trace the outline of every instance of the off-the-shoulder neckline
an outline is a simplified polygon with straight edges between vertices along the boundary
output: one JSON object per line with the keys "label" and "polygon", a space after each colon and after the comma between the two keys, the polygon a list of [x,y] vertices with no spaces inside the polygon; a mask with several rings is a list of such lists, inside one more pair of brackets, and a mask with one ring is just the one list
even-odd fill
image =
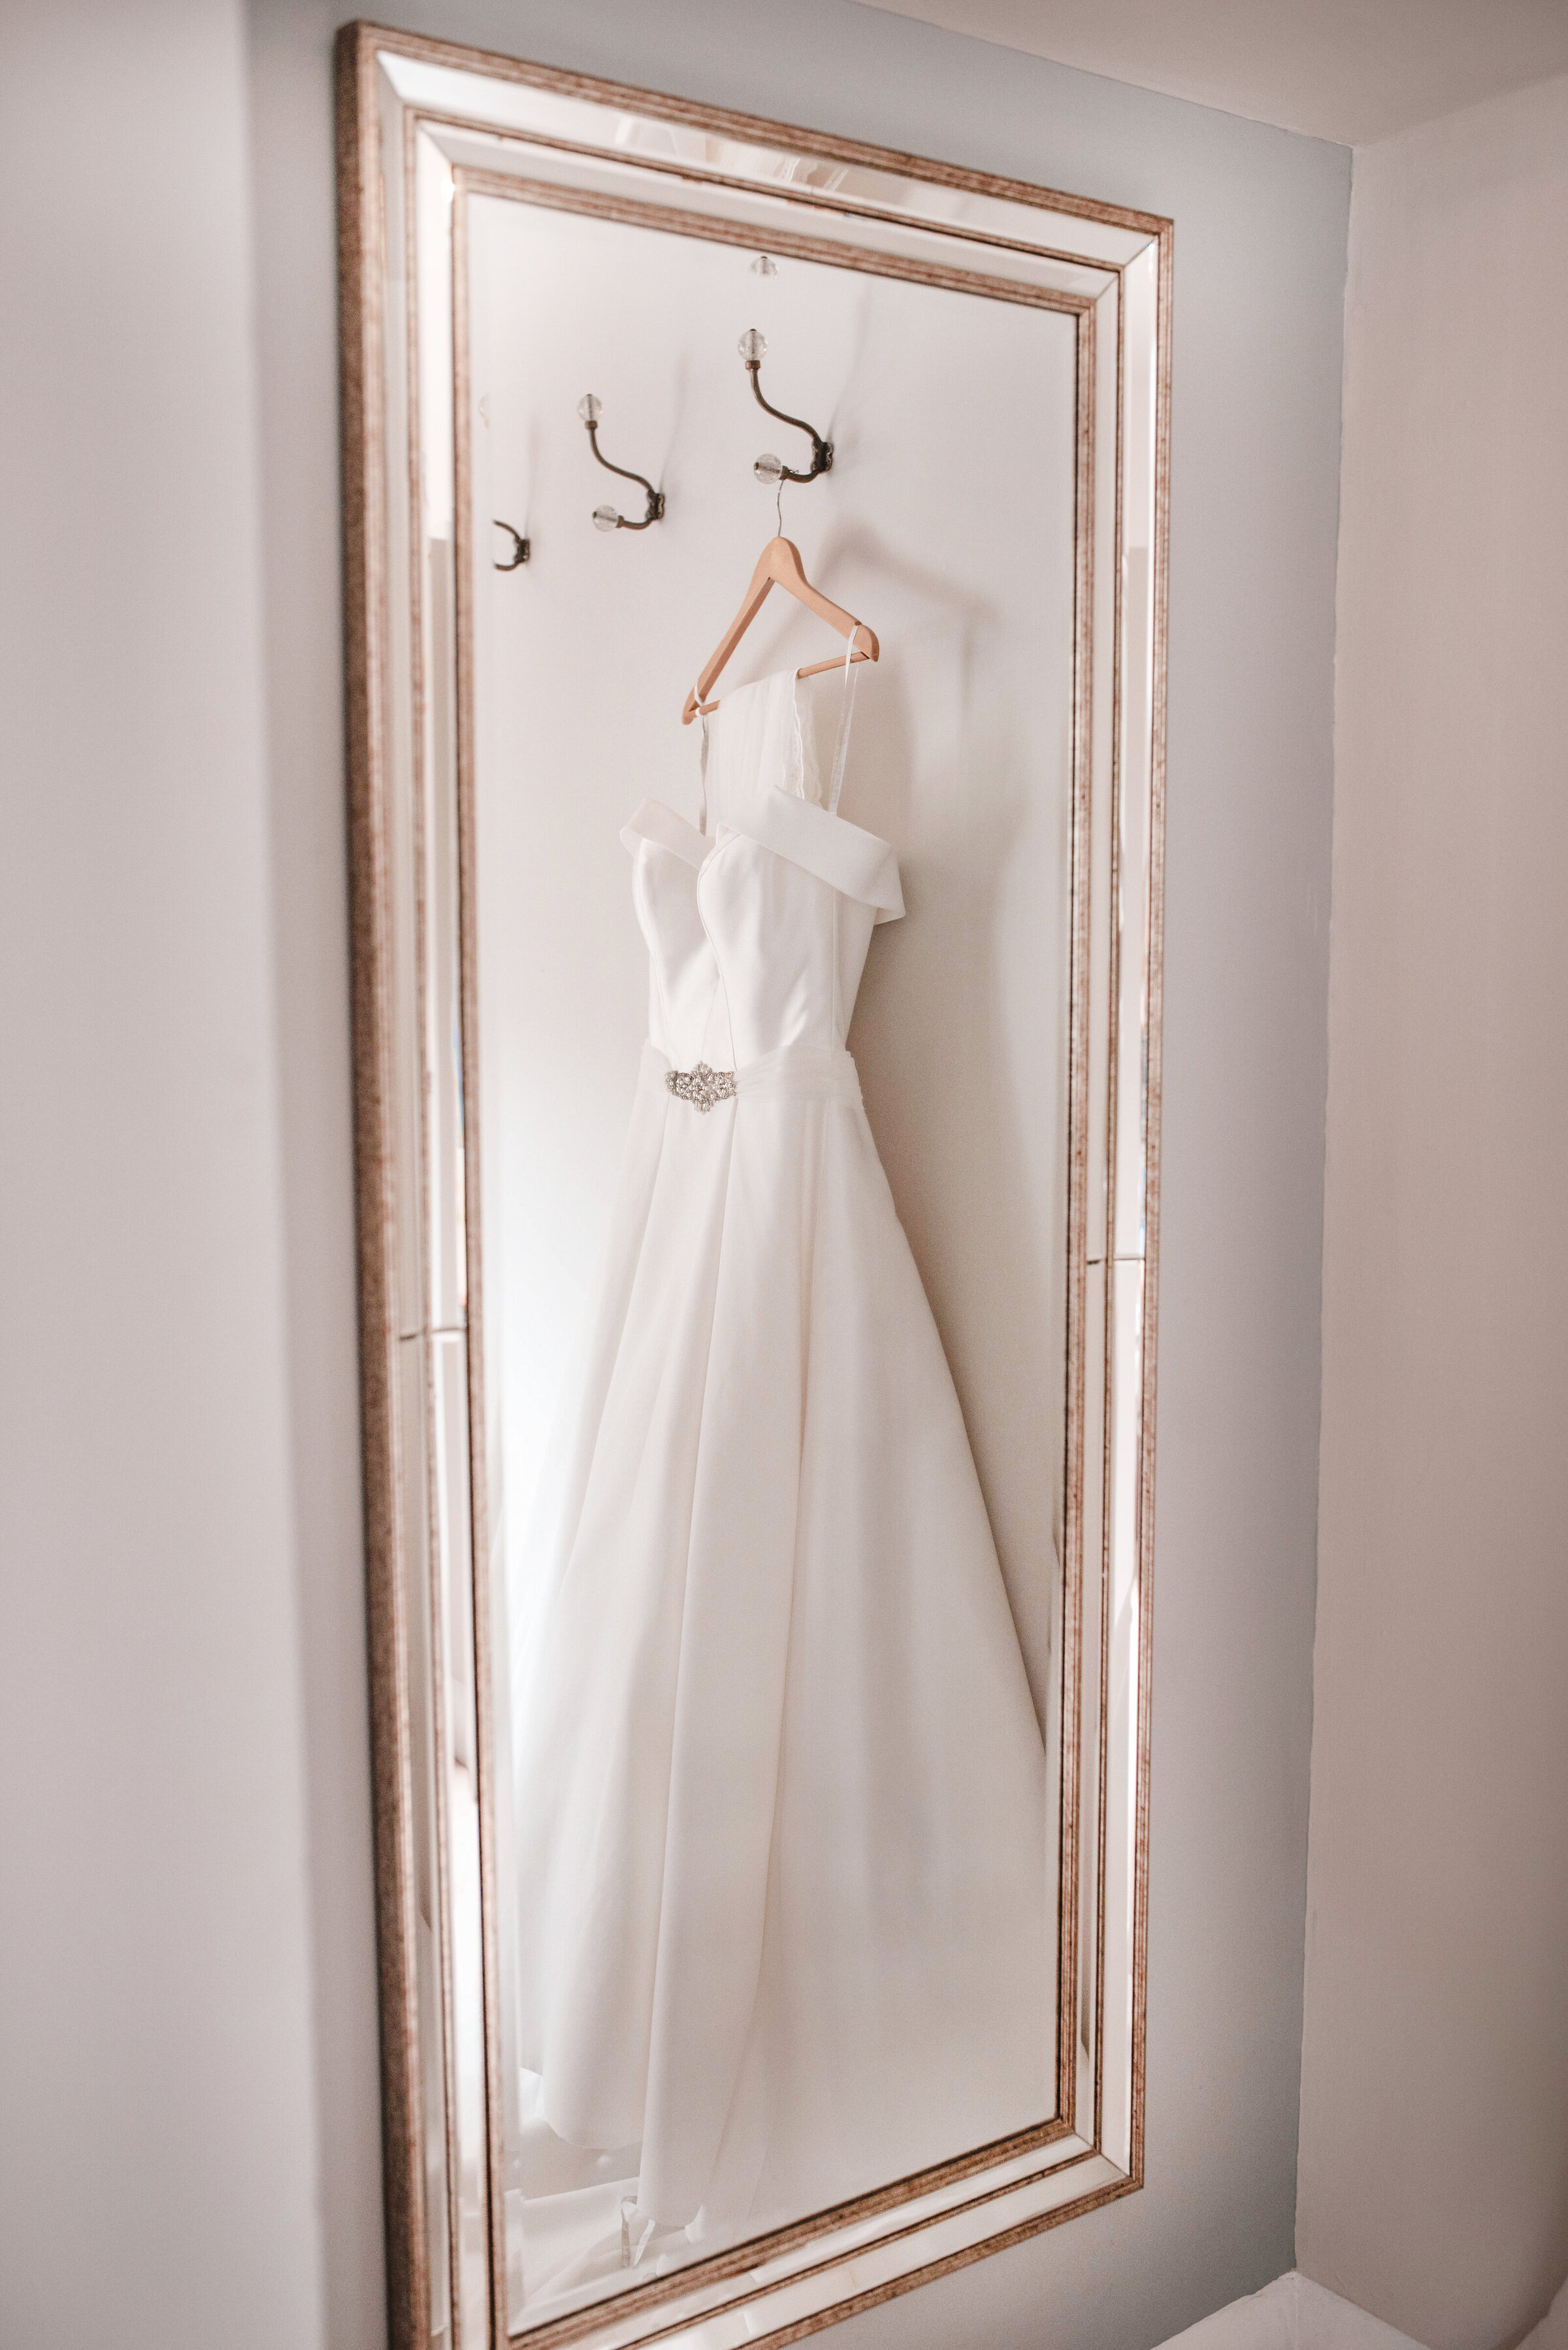
{"label": "off-the-shoulder neckline", "polygon": [[[849,819],[774,785],[763,786],[766,795],[809,812],[808,819],[843,829],[891,856],[896,853],[891,843]],[[693,842],[702,844],[701,856],[695,861],[702,862],[718,844],[718,834],[707,835],[679,812],[659,799],[649,798],[639,805],[657,809]],[[726,832],[744,832],[744,825],[723,825],[721,829]],[[635,823],[635,816],[628,820],[628,829]],[[668,840],[664,845],[675,847],[675,844]]]}

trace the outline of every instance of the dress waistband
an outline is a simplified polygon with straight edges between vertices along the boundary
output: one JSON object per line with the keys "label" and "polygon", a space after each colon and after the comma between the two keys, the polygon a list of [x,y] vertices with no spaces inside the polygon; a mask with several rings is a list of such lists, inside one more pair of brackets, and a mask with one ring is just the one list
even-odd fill
{"label": "dress waistband", "polygon": [[715,1070],[700,1062],[691,1070],[678,1070],[650,1040],[644,1046],[644,1075],[651,1074],[675,1096],[702,1112],[729,1097],[857,1101],[862,1097],[853,1057],[847,1051],[799,1045],[783,1046],[735,1070]]}

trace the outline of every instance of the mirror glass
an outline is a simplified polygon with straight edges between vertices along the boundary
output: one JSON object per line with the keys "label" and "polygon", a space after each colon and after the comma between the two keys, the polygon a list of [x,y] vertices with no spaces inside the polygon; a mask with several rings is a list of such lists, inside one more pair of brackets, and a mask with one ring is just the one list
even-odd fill
{"label": "mirror glass", "polygon": [[[475,193],[467,203],[476,586],[474,817],[485,1407],[499,1731],[506,1746],[498,1920],[513,2261],[528,2313],[794,2220],[1049,2119],[1056,2109],[1056,1840],[1049,1752],[1058,1743],[1072,897],[1075,327],[1058,311]],[[708,726],[680,724],[685,691],[723,632],[780,515],[813,584],[876,629],[882,658],[847,676],[825,623],[775,588],[728,664]],[[809,440],[760,411],[736,346],[750,328],[765,336],[765,396],[828,438],[833,468],[805,486],[757,481],[760,452],[805,469]],[[594,527],[606,500],[640,519],[644,494],[597,467],[577,411],[595,392],[601,449],[663,490],[665,514],[645,531]],[[742,1073],[739,1097],[705,1110],[667,1092],[664,1072],[701,1063]],[[527,565],[495,570],[494,516],[529,542]],[[848,722],[840,803],[828,813],[838,733]]]}

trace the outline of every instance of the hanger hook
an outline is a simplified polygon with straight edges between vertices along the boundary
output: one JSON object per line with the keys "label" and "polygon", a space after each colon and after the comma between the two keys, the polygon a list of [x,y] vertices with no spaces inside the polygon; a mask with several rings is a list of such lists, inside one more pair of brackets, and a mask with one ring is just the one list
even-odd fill
{"label": "hanger hook", "polygon": [[770,453],[758,459],[753,469],[760,479],[804,484],[815,479],[833,467],[834,447],[807,421],[777,410],[763,395],[760,384],[760,367],[768,347],[760,330],[753,328],[741,336],[737,348],[749,375],[756,401],[768,414],[805,432],[811,440],[813,452],[809,471],[800,472],[788,467]]}
{"label": "hanger hook", "polygon": [[597,527],[606,531],[616,529],[643,530],[665,515],[665,497],[648,479],[605,458],[599,449],[597,435],[598,421],[603,412],[603,403],[590,391],[578,403],[577,411],[586,427],[594,457],[601,466],[618,475],[638,483],[646,492],[647,508],[641,520],[631,520],[607,504],[595,510],[593,519]]}

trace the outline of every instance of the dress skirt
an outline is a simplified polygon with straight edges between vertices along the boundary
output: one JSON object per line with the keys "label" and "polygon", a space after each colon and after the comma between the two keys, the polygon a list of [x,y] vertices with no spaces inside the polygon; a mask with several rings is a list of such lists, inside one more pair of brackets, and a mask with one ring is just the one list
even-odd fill
{"label": "dress skirt", "polygon": [[1041,2120],[1053,2109],[1054,2012],[1046,1761],[964,1426],[940,1338],[870,1134],[848,1054],[788,1048],[739,1072],[735,1095],[705,1110],[670,1093],[664,1057],[647,1045],[586,1365],[547,1482],[515,1664],[520,2052],[552,2130],[577,2147],[640,2147],[637,2207],[643,2221],[704,2233],[792,2219]]}

